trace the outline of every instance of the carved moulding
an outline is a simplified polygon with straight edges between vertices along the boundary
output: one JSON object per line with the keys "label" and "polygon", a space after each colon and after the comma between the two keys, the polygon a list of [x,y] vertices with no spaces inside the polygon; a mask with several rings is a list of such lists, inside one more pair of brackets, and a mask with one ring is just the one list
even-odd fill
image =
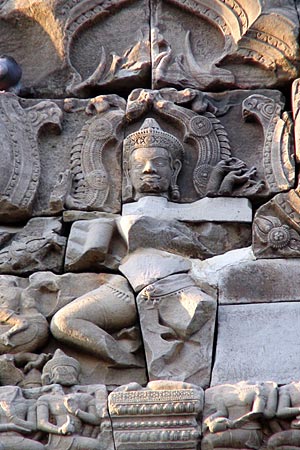
{"label": "carved moulding", "polygon": [[273,8],[259,0],[253,0],[241,3],[234,0],[199,0],[172,0],[165,2],[161,0],[153,0],[151,4],[153,68],[152,72],[153,88],[171,85],[178,87],[191,87],[201,89],[229,88],[236,87],[244,88],[273,87],[295,78],[299,62],[297,38],[299,27],[295,5],[282,5]]}
{"label": "carved moulding", "polygon": [[[71,71],[71,80],[66,89],[67,93],[81,96],[95,89],[128,89],[128,85],[145,85],[150,78],[150,51],[149,6],[147,2],[143,0],[132,2],[125,0],[106,0],[102,2],[94,0],[77,1],[64,5],[61,12],[66,19],[64,31],[65,62]],[[129,26],[133,20],[140,25],[138,29]],[[119,30],[114,34],[110,33],[112,29]]]}
{"label": "carved moulding", "polygon": [[292,190],[287,193],[282,193],[277,195],[266,204],[259,208],[254,218],[253,227],[253,252],[257,258],[277,258],[300,257],[300,194],[298,189]]}
{"label": "carved moulding", "polygon": [[[86,121],[73,143],[71,148],[70,157],[70,168],[72,180],[71,192],[66,198],[65,204],[68,209],[91,210],[96,210],[112,212],[117,212],[120,208],[120,199],[121,179],[120,168],[121,150],[123,135],[123,129],[125,102],[122,98],[114,95],[93,98],[86,107],[86,113],[95,115]],[[72,112],[72,105],[69,111]]]}
{"label": "carved moulding", "polygon": [[47,124],[51,124],[57,126],[60,130],[62,115],[61,111],[54,102],[46,101],[40,102],[33,106],[23,109],[16,95],[5,93],[0,94],[1,142],[1,156],[0,207],[0,220],[3,222],[11,222],[25,219],[31,216],[33,205],[37,192],[39,184],[41,171],[39,150],[37,141],[40,128]]}
{"label": "carved moulding", "polygon": [[259,94],[254,94],[245,99],[242,104],[243,116],[245,120],[253,119],[259,122],[263,130],[264,136],[263,165],[266,187],[270,195],[279,191],[287,190],[293,187],[295,179],[295,173],[294,150],[293,146],[294,142],[292,134],[293,128],[293,123],[291,118],[288,113],[282,113],[284,104],[273,99]]}
{"label": "carved moulding", "polygon": [[198,422],[203,408],[203,392],[201,388],[192,384],[172,381],[152,381],[144,388],[135,383],[118,388],[109,395],[108,399],[110,416],[112,420],[116,450],[134,449],[149,450],[159,447],[161,449],[197,449],[201,432],[201,428]]}

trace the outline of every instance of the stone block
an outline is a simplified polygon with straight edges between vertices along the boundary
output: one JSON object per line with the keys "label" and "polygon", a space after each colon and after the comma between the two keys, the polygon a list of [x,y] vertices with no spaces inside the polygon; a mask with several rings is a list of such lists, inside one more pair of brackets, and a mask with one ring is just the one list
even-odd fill
{"label": "stone block", "polygon": [[272,380],[279,384],[284,384],[300,378],[300,367],[298,355],[298,350],[300,343],[300,330],[298,325],[300,312],[300,303],[283,302],[270,304],[266,303],[260,304],[238,305],[220,305],[218,312],[218,331],[215,362],[212,374],[212,385],[237,382],[241,380],[258,381]]}
{"label": "stone block", "polygon": [[11,235],[11,239],[3,241],[0,251],[0,273],[19,274],[26,275],[35,271],[41,271],[50,270],[59,273],[62,271],[66,243],[66,239],[62,234],[62,228],[61,219],[57,218],[33,218],[19,231]]}
{"label": "stone block", "polygon": [[120,263],[126,252],[125,245],[117,231],[115,219],[109,218],[101,218],[89,220],[80,220],[73,223],[68,241],[65,259],[65,271],[85,271],[89,270],[96,271],[105,268],[117,270]]}
{"label": "stone block", "polygon": [[167,201],[164,197],[142,197],[138,202],[123,205],[122,212],[123,215],[143,215],[167,220],[174,219],[184,222],[207,222],[211,221],[220,222],[232,222],[251,223],[252,219],[252,210],[251,203],[245,198],[203,198],[193,203],[179,204]]}
{"label": "stone block", "polygon": [[219,304],[239,304],[264,303],[283,302],[300,301],[300,295],[298,281],[300,277],[300,261],[293,259],[286,260],[280,259],[262,260],[244,262],[226,267],[221,271],[218,282],[219,290]]}
{"label": "stone block", "polygon": [[190,382],[202,387],[208,386],[210,379],[215,322],[217,304],[215,300],[196,286],[191,277],[185,274],[176,274],[163,279],[146,287],[137,297],[137,304],[145,349],[148,373],[150,380],[166,379]]}
{"label": "stone block", "polygon": [[149,284],[173,274],[177,273],[188,272],[191,267],[191,262],[186,258],[162,251],[150,249],[140,249],[125,257],[119,268],[120,272],[126,277],[136,293]]}

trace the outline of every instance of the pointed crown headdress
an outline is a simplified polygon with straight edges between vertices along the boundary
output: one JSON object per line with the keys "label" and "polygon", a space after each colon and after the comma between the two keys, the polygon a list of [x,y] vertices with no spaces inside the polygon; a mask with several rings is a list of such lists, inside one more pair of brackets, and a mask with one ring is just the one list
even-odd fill
{"label": "pointed crown headdress", "polygon": [[67,366],[75,368],[78,373],[80,372],[80,364],[75,358],[67,356],[62,350],[58,349],[57,349],[54,354],[52,359],[46,363],[43,369],[43,373],[47,372],[50,373],[55,367],[60,366]]}
{"label": "pointed crown headdress", "polygon": [[184,149],[181,143],[176,137],[169,133],[162,130],[159,125],[155,120],[151,118],[147,118],[143,123],[139,130],[130,134],[125,138],[124,143],[124,155],[127,159],[133,151],[137,149],[143,148],[160,147],[164,148],[169,151],[173,159],[177,159],[182,160],[184,155]]}

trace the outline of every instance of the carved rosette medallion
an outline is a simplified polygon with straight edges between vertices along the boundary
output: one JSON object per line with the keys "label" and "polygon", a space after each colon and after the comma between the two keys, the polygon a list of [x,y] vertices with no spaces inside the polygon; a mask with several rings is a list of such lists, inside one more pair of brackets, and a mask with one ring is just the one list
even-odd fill
{"label": "carved rosette medallion", "polygon": [[254,219],[253,228],[253,249],[254,253],[257,258],[275,258],[300,257],[300,200],[299,191],[296,189],[285,193],[279,194],[266,204],[259,208]]}

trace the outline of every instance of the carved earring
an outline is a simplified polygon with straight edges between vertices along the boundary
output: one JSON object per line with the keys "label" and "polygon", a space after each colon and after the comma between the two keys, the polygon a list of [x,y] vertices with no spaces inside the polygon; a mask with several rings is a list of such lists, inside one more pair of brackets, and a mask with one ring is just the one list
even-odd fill
{"label": "carved earring", "polygon": [[171,199],[175,201],[179,200],[180,199],[180,195],[179,186],[176,184],[172,185],[171,186]]}

